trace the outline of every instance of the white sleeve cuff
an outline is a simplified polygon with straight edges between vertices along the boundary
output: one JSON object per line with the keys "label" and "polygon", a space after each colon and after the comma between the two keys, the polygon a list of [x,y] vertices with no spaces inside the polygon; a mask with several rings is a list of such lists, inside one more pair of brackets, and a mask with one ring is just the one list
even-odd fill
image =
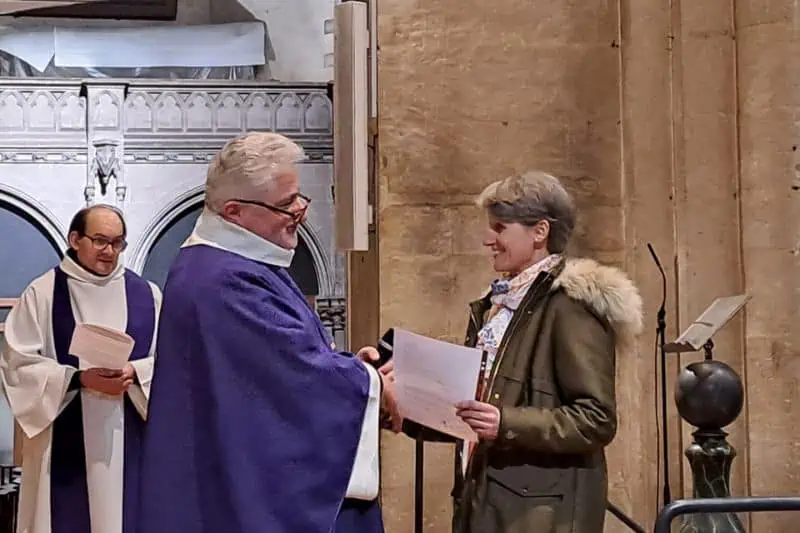
{"label": "white sleeve cuff", "polygon": [[352,471],[346,494],[347,498],[371,501],[378,497],[380,480],[379,451],[379,424],[381,393],[381,379],[377,370],[369,364],[364,363],[369,375],[370,381],[369,395],[365,409],[360,438]]}

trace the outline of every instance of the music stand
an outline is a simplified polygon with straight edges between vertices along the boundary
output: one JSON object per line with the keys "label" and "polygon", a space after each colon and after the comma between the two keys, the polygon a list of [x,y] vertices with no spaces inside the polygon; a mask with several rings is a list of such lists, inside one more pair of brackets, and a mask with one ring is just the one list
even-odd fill
{"label": "music stand", "polygon": [[746,304],[752,297],[744,294],[734,296],[718,298],[693,322],[683,332],[675,341],[665,344],[664,353],[681,353],[694,352],[704,349],[706,361],[712,359],[713,342],[712,337],[728,323]]}

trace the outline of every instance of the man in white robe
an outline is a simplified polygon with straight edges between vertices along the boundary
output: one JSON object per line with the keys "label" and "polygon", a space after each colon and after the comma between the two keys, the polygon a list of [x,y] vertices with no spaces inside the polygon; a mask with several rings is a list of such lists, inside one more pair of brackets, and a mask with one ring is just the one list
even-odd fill
{"label": "man in white robe", "polygon": [[379,487],[378,442],[380,405],[393,415],[396,431],[400,421],[394,406],[391,367],[377,370],[365,362],[378,356],[374,348],[363,349],[358,356],[333,350],[330,337],[287,272],[298,242],[298,226],[304,222],[309,201],[299,190],[295,163],[302,158],[302,150],[287,138],[273,133],[252,132],[229,142],[209,165],[205,210],[170,271],[165,288],[150,416],[143,452],[140,533],[382,533],[382,518],[377,499]]}
{"label": "man in white robe", "polygon": [[[154,361],[155,331],[161,298],[159,289],[123,267],[118,258],[126,246],[126,227],[121,213],[113,207],[97,205],[77,212],[69,229],[70,248],[59,266],[31,282],[6,320],[5,340],[0,359],[0,376],[13,415],[24,433],[21,495],[18,514],[17,533],[134,533],[138,499],[139,452]],[[85,322],[127,332],[135,341],[132,356],[123,369],[92,368],[68,352],[75,325]]]}

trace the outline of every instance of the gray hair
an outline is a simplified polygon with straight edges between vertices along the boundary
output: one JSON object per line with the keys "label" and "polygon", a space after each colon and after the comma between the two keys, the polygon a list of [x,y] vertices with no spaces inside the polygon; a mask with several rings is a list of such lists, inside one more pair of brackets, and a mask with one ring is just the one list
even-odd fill
{"label": "gray hair", "polygon": [[303,158],[303,149],[281,134],[262,132],[249,132],[231,140],[217,153],[209,165],[207,173],[205,196],[205,204],[214,211],[219,212],[226,201],[262,192],[270,188],[276,175],[292,166]]}
{"label": "gray hair", "polygon": [[477,200],[478,205],[486,209],[490,215],[501,221],[509,223],[517,223],[531,227],[541,220],[548,220],[550,227],[547,248],[550,253],[562,253],[565,249],[574,229],[576,216],[576,209],[572,198],[556,177],[540,171],[530,171],[519,175],[515,175],[493,183],[486,187]]}

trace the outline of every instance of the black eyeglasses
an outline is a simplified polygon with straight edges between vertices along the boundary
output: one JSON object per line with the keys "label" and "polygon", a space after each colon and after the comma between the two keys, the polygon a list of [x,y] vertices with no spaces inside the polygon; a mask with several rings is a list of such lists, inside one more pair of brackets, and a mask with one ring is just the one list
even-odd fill
{"label": "black eyeglasses", "polygon": [[303,202],[302,206],[298,211],[293,211],[257,201],[252,200],[236,199],[230,200],[240,203],[262,207],[277,213],[291,217],[294,222],[300,221],[306,213],[311,202],[311,198],[305,195],[298,193],[291,201],[290,205],[295,203],[299,197]]}
{"label": "black eyeglasses", "polygon": [[109,239],[109,238],[102,236],[96,236],[94,237],[86,235],[82,235],[82,237],[90,240],[95,250],[100,251],[104,250],[106,247],[110,246],[114,252],[120,252],[126,249],[128,244],[124,238]]}

